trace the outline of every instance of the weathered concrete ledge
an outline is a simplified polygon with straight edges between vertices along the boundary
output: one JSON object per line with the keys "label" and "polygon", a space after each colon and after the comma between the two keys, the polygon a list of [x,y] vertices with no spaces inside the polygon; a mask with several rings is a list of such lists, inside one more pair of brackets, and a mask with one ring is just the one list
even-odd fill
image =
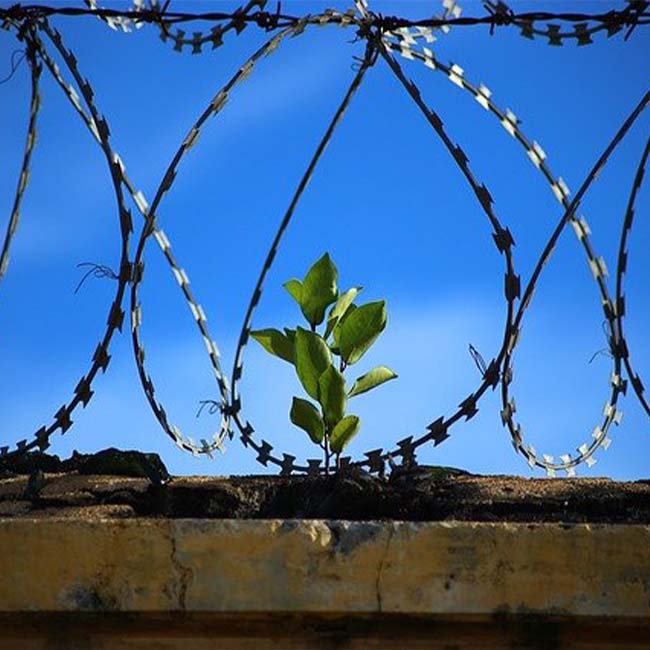
{"label": "weathered concrete ledge", "polygon": [[605,479],[535,480],[498,476],[475,476],[446,468],[420,468],[381,479],[362,473],[308,479],[304,477],[182,477],[159,479],[129,465],[117,477],[115,463],[103,468],[96,457],[74,459],[78,465],[5,469],[0,484],[0,650],[136,650],[170,650],[355,649],[500,650],[517,648],[614,650],[650,648],[650,481],[621,483]]}
{"label": "weathered concrete ledge", "polygon": [[647,618],[650,614],[650,526],[531,524],[456,522],[351,522],[312,520],[251,520],[55,519],[0,519],[0,610],[7,612],[174,612],[344,614],[387,613],[417,615],[478,615],[492,617],[512,613],[589,617]]}

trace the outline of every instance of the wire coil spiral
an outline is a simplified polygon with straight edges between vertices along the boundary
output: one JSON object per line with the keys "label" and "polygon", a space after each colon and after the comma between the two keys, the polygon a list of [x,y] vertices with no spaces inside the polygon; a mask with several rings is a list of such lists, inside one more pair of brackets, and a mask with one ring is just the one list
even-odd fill
{"label": "wire coil spiral", "polygon": [[[24,43],[31,72],[31,94],[26,142],[10,216],[0,255],[0,283],[7,270],[11,245],[19,222],[21,203],[26,192],[40,106],[39,83],[43,68],[51,74],[102,151],[107,163],[117,206],[120,232],[120,268],[104,331],[87,371],[79,380],[70,399],[55,413],[53,421],[38,428],[31,438],[20,439],[13,447],[0,447],[0,458],[48,448],[52,433],[69,431],[76,407],[85,407],[92,398],[94,377],[109,366],[111,340],[122,329],[125,316],[124,299],[128,292],[131,338],[138,375],[148,403],[165,433],[184,451],[212,456],[237,429],[243,446],[252,450],[261,464],[275,466],[284,475],[301,472],[316,476],[325,470],[320,459],[297,460],[293,454],[277,452],[270,441],[256,438],[254,425],[245,417],[240,382],[244,373],[244,351],[249,340],[254,314],[262,295],[264,283],[295,210],[325,150],[370,69],[380,60],[389,68],[451,156],[490,224],[494,245],[504,261],[505,322],[501,346],[482,370],[482,382],[462,399],[454,412],[434,418],[419,437],[409,436],[397,442],[393,450],[373,449],[362,460],[340,459],[343,466],[354,465],[379,474],[397,458],[405,465],[416,465],[418,448],[430,442],[436,446],[449,438],[453,424],[476,416],[479,402],[489,388],[501,387],[501,419],[517,452],[533,467],[541,467],[550,477],[561,471],[572,477],[578,464],[594,465],[596,450],[610,447],[610,428],[621,423],[622,412],[617,405],[629,382],[648,417],[650,407],[640,375],[633,367],[624,333],[624,282],[636,202],[650,154],[650,138],[642,152],[632,186],[620,235],[614,299],[608,291],[606,261],[595,253],[586,219],[578,214],[581,200],[629,130],[650,103],[650,92],[646,93],[612,139],[572,200],[565,182],[551,173],[543,148],[524,134],[517,116],[509,109],[503,110],[495,103],[487,86],[470,83],[462,66],[440,62],[430,46],[454,25],[487,24],[492,29],[513,25],[527,38],[545,37],[551,46],[574,40],[577,45],[589,45],[601,31],[609,35],[650,23],[649,3],[631,0],[624,9],[593,17],[565,13],[554,18],[572,23],[566,31],[548,14],[515,14],[502,2],[486,2],[489,15],[479,19],[465,19],[456,0],[443,0],[443,15],[419,22],[374,14],[366,0],[354,0],[355,7],[345,12],[327,10],[323,13],[298,17],[266,12],[266,0],[249,0],[231,14],[178,14],[154,1],[135,0],[133,7],[122,11],[100,9],[95,0],[85,0],[86,10],[17,5],[0,11],[2,26]],[[285,39],[301,36],[314,27],[352,28],[366,43],[366,51],[347,90],[309,162],[273,238],[245,314],[230,377],[221,368],[219,349],[208,329],[206,313],[191,291],[189,277],[172,253],[171,242],[157,219],[161,203],[172,187],[181,162],[196,143],[205,124],[224,108],[233,90],[252,73],[259,62],[279,48]],[[188,131],[175,153],[150,203],[128,176],[124,162],[112,146],[107,119],[99,114],[91,84],[81,75],[75,55],[66,47],[62,35],[48,23],[50,14],[94,15],[112,29],[129,32],[148,24],[157,25],[162,41],[173,43],[174,50],[201,54],[206,43],[219,48],[226,33],[240,34],[250,23],[274,34],[246,60],[226,84],[217,91]],[[591,440],[580,445],[575,455],[561,454],[558,460],[547,454],[540,454],[525,439],[522,425],[515,419],[516,403],[512,393],[514,355],[534,290],[560,236],[570,223],[579,241],[596,284],[604,314],[612,362],[609,392],[601,422],[592,430]],[[462,148],[451,139],[438,113],[425,100],[419,87],[406,75],[397,57],[422,64],[470,95],[516,141],[539,172],[564,210],[524,288],[515,270],[512,231],[497,218],[489,189],[477,179]],[[220,397],[212,401],[221,417],[213,437],[197,441],[173,423],[158,395],[148,367],[141,332],[143,309],[138,293],[145,276],[144,250],[153,236],[179,287],[205,346]],[[133,224],[128,198],[144,219],[132,258],[129,251]],[[188,35],[175,25],[194,19],[213,21],[209,30]],[[64,63],[69,82],[53,58],[45,38]]]}

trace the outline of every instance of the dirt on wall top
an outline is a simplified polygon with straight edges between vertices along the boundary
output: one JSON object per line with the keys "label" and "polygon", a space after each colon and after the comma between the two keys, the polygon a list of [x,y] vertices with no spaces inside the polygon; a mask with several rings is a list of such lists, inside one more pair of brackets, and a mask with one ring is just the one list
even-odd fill
{"label": "dirt on wall top", "polygon": [[533,522],[650,523],[650,480],[620,482],[602,478],[555,479],[527,479],[510,476],[479,476],[452,468],[424,466],[408,469],[399,468],[382,478],[358,470],[316,478],[297,476],[170,477],[156,454],[109,449],[92,455],[75,454],[68,460],[44,454],[28,456],[18,461],[0,463],[0,517],[96,517],[242,518],[270,518],[439,521],[444,520]]}

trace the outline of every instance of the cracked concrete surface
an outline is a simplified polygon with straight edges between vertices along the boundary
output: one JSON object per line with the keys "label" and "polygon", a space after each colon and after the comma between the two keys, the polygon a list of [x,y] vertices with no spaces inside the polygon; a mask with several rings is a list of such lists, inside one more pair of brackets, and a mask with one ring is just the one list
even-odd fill
{"label": "cracked concrete surface", "polygon": [[532,524],[457,522],[352,522],[319,520],[79,519],[0,519],[0,575],[0,611],[78,612],[83,611],[252,613],[256,612],[437,614],[444,615],[497,615],[504,612],[538,613],[546,615],[650,617],[650,526]]}
{"label": "cracked concrete surface", "polygon": [[385,549],[377,569],[376,589],[377,595],[377,612],[379,613],[383,612],[382,595],[382,577],[385,564],[389,555],[391,543],[393,538],[395,529],[394,525],[389,525]]}
{"label": "cracked concrete surface", "polygon": [[190,587],[194,574],[193,570],[185,565],[179,560],[178,553],[176,533],[174,527],[171,523],[168,527],[168,537],[170,545],[170,556],[172,571],[170,578],[171,585],[170,590],[170,595],[176,599],[176,609],[180,611],[186,611],[186,599],[188,588]]}

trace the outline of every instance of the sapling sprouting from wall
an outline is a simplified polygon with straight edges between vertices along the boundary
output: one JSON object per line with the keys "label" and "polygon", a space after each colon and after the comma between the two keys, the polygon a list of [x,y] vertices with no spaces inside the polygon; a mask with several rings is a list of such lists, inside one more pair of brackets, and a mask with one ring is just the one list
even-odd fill
{"label": "sapling sprouting from wall", "polygon": [[335,456],[338,468],[342,451],[358,432],[361,424],[358,416],[347,413],[348,400],[397,377],[387,366],[378,366],[360,376],[349,387],[346,381],[346,372],[361,359],[385,328],[387,321],[386,305],[384,300],[357,305],[355,301],[362,288],[356,286],[340,294],[337,284],[338,271],[327,252],[309,269],[303,280],[291,279],[283,285],[299,306],[308,327],[255,330],[250,334],[268,352],[293,365],[304,390],[313,401],[294,396],[289,414],[291,422],[307,433],[311,441],[323,448],[326,472],[329,472],[331,456]]}

